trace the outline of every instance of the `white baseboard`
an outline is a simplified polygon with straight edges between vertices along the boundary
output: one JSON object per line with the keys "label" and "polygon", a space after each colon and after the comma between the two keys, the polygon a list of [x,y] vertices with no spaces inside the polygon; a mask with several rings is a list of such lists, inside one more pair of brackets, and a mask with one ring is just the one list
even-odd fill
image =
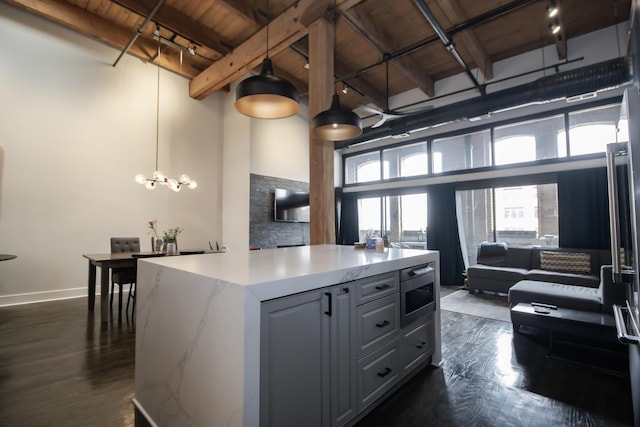
{"label": "white baseboard", "polygon": [[[14,305],[27,304],[50,301],[74,298],[87,297],[88,293],[86,285],[85,287],[48,291],[18,294],[0,296],[0,307],[10,306]],[[99,288],[98,286],[96,290],[96,295],[100,295]]]}

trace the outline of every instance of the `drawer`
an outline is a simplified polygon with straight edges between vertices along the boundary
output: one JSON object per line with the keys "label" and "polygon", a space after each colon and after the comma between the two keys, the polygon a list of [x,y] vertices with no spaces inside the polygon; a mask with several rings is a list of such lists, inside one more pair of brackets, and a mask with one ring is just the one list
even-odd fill
{"label": "drawer", "polygon": [[434,338],[435,334],[434,327],[434,315],[432,312],[425,320],[418,323],[413,324],[408,332],[404,332],[401,340],[402,354],[402,363],[405,374],[426,360],[432,355],[434,347]]}
{"label": "drawer", "polygon": [[398,292],[399,288],[399,272],[396,271],[387,273],[363,279],[356,280],[354,283],[356,290],[356,305],[360,305],[391,294]]}
{"label": "drawer", "polygon": [[364,357],[358,361],[358,385],[357,389],[358,397],[358,413],[373,403],[396,384],[401,379],[402,375],[400,348],[400,340],[397,338],[388,345]]}
{"label": "drawer", "polygon": [[388,343],[399,335],[400,306],[399,299],[399,294],[396,293],[363,305],[356,307],[356,322],[357,332],[356,337],[358,345],[358,358]]}

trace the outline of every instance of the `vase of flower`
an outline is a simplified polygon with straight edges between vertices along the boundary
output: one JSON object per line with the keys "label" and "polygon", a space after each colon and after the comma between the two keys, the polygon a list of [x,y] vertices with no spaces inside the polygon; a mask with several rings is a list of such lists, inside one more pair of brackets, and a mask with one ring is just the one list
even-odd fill
{"label": "vase of flower", "polygon": [[151,230],[147,233],[152,236],[151,239],[151,250],[157,253],[162,252],[164,243],[162,239],[158,237],[157,226],[157,219],[148,220],[148,228]]}
{"label": "vase of flower", "polygon": [[165,245],[165,252],[169,255],[174,255],[178,253],[177,236],[183,230],[179,227],[175,227],[167,230],[163,232],[163,238]]}
{"label": "vase of flower", "polygon": [[156,237],[152,237],[152,250],[157,253],[162,253],[164,249],[164,241],[162,238]]}

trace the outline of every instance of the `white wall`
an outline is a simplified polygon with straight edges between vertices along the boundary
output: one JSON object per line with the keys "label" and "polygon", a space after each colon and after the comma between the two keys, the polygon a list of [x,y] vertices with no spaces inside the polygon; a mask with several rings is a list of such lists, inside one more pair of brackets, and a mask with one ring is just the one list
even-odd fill
{"label": "white wall", "polygon": [[288,118],[276,120],[267,120],[251,119],[251,173],[305,182],[309,182],[309,130],[307,106],[303,104],[297,115]]}
{"label": "white wall", "polygon": [[0,253],[17,254],[17,259],[0,263],[0,305],[86,294],[87,262],[81,254],[110,252],[109,237],[114,236],[140,236],[143,250],[149,250],[147,219],[157,218],[160,230],[179,225],[185,230],[179,237],[180,248],[206,248],[209,241],[221,240],[223,94],[215,94],[199,102],[188,97],[188,80],[165,71],[161,72],[160,107],[159,168],[174,178],[185,172],[200,183],[198,189],[175,193],[164,187],[150,192],[132,180],[137,173],[151,174],[155,168],[157,67],[125,55],[116,67],[111,66],[120,52],[0,2],[0,58],[0,99],[3,105],[0,121],[0,144],[4,151],[0,208]]}

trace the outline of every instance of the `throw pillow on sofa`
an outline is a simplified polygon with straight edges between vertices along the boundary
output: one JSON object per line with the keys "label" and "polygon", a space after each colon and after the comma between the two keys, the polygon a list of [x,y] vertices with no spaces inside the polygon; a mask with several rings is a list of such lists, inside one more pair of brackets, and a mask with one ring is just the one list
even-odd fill
{"label": "throw pillow on sofa", "polygon": [[540,255],[540,268],[545,270],[581,274],[591,274],[590,254],[586,253],[575,253],[551,251],[542,251]]}

